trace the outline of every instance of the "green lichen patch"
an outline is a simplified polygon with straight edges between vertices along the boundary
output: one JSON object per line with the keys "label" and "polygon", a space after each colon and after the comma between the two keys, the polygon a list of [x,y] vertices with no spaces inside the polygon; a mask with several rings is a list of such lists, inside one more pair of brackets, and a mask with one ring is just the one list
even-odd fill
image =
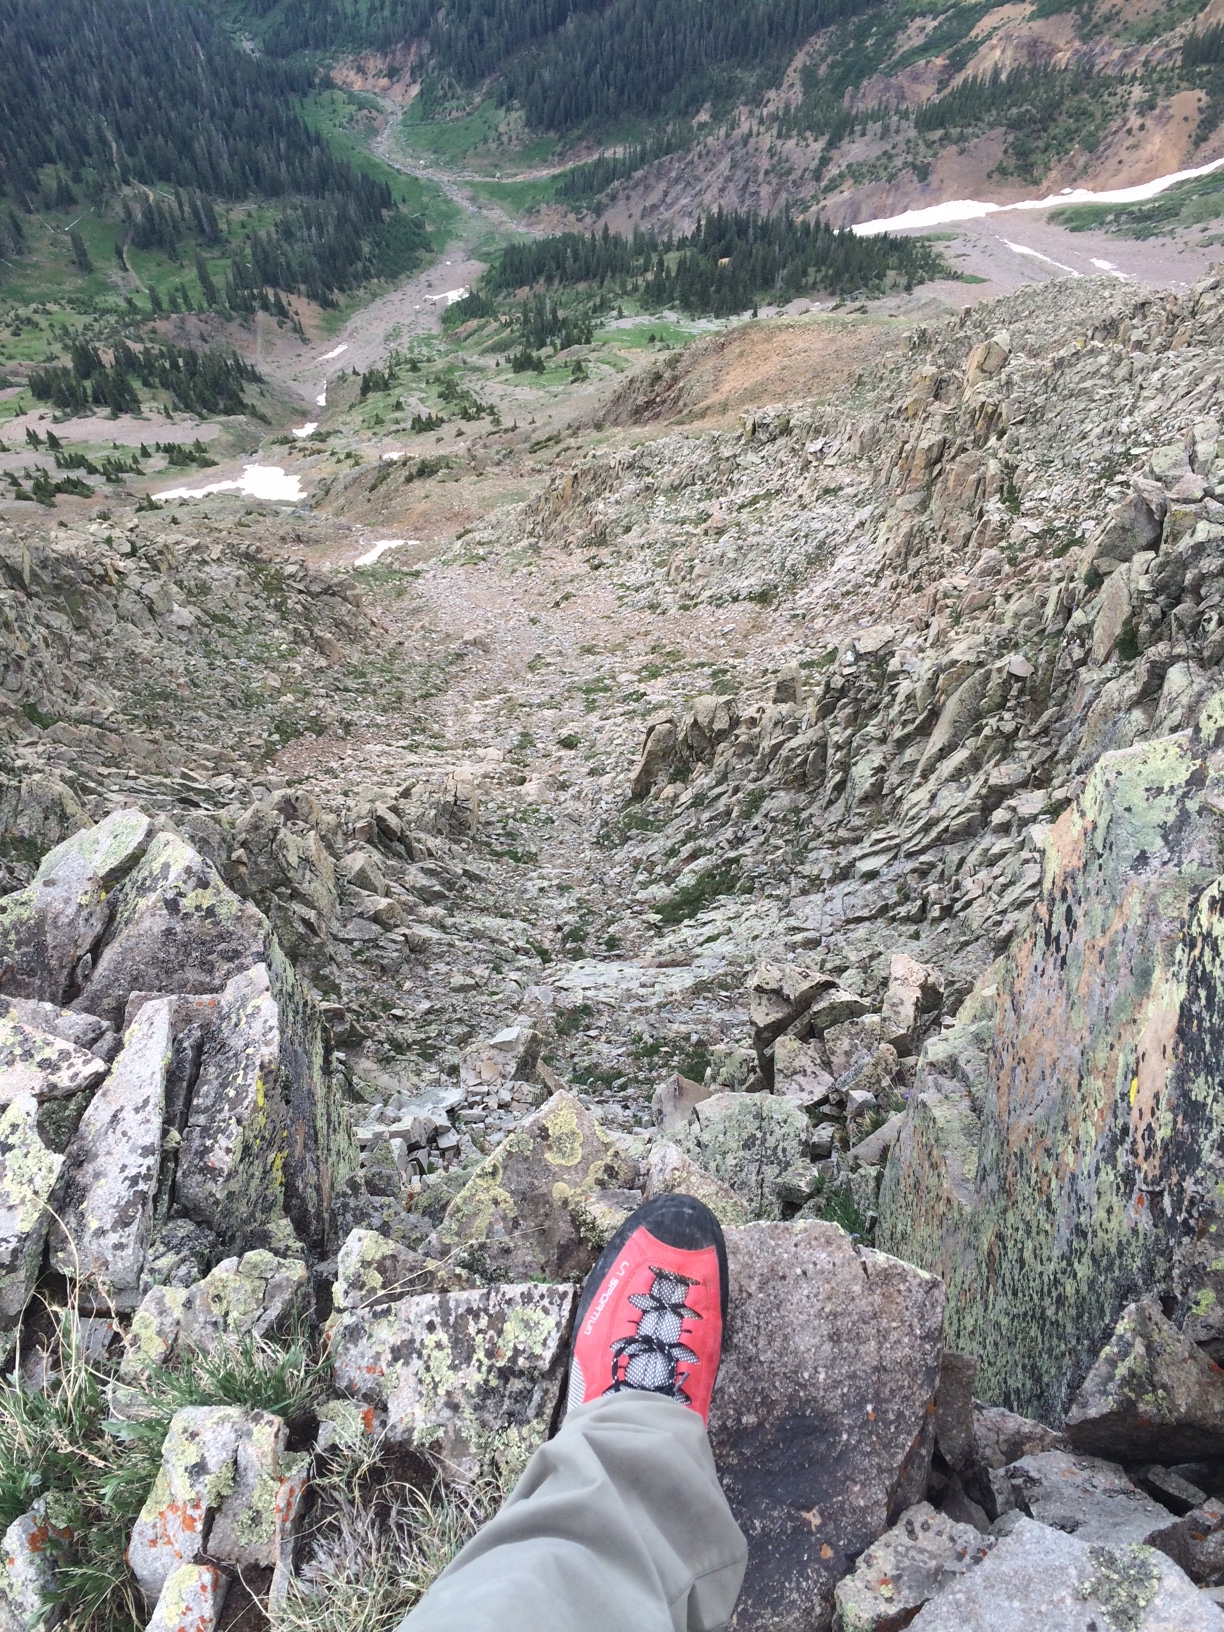
{"label": "green lichen patch", "polygon": [[1161,1576],[1155,1554],[1148,1547],[1132,1546],[1124,1549],[1090,1548],[1094,1573],[1081,1587],[1081,1596],[1087,1600],[1096,1599],[1115,1632],[1137,1632],[1142,1627],[1148,1610],[1160,1590]]}
{"label": "green lichen patch", "polygon": [[560,1091],[524,1122],[475,1170],[468,1182],[449,1205],[441,1225],[442,1238],[452,1249],[477,1250],[482,1269],[493,1279],[518,1280],[534,1276],[552,1280],[581,1278],[595,1257],[581,1225],[581,1204],[602,1190],[613,1189],[629,1180],[631,1165],[577,1098]]}

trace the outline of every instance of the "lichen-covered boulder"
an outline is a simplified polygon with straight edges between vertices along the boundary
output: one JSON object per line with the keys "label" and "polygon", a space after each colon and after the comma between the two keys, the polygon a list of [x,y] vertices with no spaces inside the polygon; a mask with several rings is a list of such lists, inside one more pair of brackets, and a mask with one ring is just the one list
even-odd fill
{"label": "lichen-covered boulder", "polygon": [[95,1087],[107,1074],[107,1064],[95,1055],[64,1039],[0,1013],[0,1102],[8,1101],[20,1093],[30,1093],[41,1102],[49,1099],[68,1097]]}
{"label": "lichen-covered boulder", "polygon": [[283,1208],[283,1155],[286,1109],[279,1089],[280,1037],[279,1017],[266,966],[259,964],[228,981],[205,1045],[179,1154],[176,1181],[176,1201],[186,1216],[217,1231],[235,1244],[245,1244]]}
{"label": "lichen-covered boulder", "polygon": [[14,1346],[16,1330],[36,1280],[51,1220],[50,1204],[64,1159],[44,1146],[38,1131],[39,1105],[32,1094],[19,1095],[0,1108],[0,1361],[7,1360]]}
{"label": "lichen-covered boulder", "polygon": [[879,1243],[939,1274],[948,1286],[949,1344],[981,1357],[980,1392],[1046,1422],[1058,1422],[1137,1287],[1164,1291],[1179,1300],[1178,1321],[1193,1340],[1224,1343],[1224,1160],[1218,1131],[1224,1122],[1224,1024],[1218,1000],[1224,963],[1224,880],[1220,880],[1220,819],[1210,801],[1224,797],[1223,693],[1204,712],[1195,730],[1103,756],[1046,841],[1041,891],[1031,925],[980,983],[952,1030],[928,1043],[879,1196]]}
{"label": "lichen-covered boulder", "polygon": [[163,1000],[146,1004],[125,1036],[124,1047],[105,1083],[92,1100],[65,1156],[64,1190],[52,1236],[52,1266],[80,1284],[85,1296],[108,1308],[131,1311],[138,1303],[141,1276],[152,1231],[154,1205],[161,1165],[166,1078],[172,1043],[170,1005]]}
{"label": "lichen-covered boulder", "polygon": [[42,1498],[29,1512],[11,1522],[0,1541],[0,1626],[11,1626],[22,1632],[53,1628],[60,1622],[61,1612],[55,1596],[58,1588],[57,1561],[63,1546],[70,1538],[65,1530],[55,1525],[48,1516],[46,1499]]}
{"label": "lichen-covered boulder", "polygon": [[1011,1534],[1001,1539],[984,1560],[924,1607],[910,1624],[911,1632],[1056,1632],[1094,1632],[1125,1628],[1127,1632],[1224,1632],[1224,1616],[1168,1558],[1144,1546],[1090,1546],[1072,1535],[1023,1519]]}
{"label": "lichen-covered boulder", "polygon": [[912,1266],[856,1246],[838,1226],[820,1221],[798,1224],[762,1223],[726,1230],[730,1298],[724,1353],[710,1421],[710,1439],[724,1490],[749,1545],[748,1569],[737,1613],[740,1625],[798,1632],[829,1628],[835,1587],[867,1547],[924,1495],[930,1470],[944,1298],[940,1282]]}
{"label": "lichen-covered boulder", "polygon": [[575,1095],[560,1091],[521,1123],[479,1166],[446,1210],[439,1233],[446,1247],[475,1253],[489,1276],[505,1281],[537,1276],[550,1280],[581,1279],[593,1264],[594,1252],[583,1236],[569,1204],[573,1199],[618,1186],[631,1176],[629,1162]]}
{"label": "lichen-covered boulder", "polygon": [[228,1591],[230,1577],[218,1566],[210,1564],[185,1564],[173,1571],[163,1586],[145,1632],[213,1632],[219,1622]]}
{"label": "lichen-covered boulder", "polygon": [[1077,1393],[1066,1418],[1066,1435],[1075,1448],[1120,1461],[1158,1460],[1167,1463],[1224,1455],[1224,1372],[1166,1318],[1155,1300],[1146,1300],[1126,1307],[1112,1336]]}
{"label": "lichen-covered boulder", "polygon": [[170,993],[206,993],[220,991],[229,979],[265,959],[270,932],[262,913],[229,890],[210,863],[176,835],[161,833],[152,840],[139,863],[114,892],[105,940],[74,1007],[120,1025],[129,995],[136,990]]}
{"label": "lichen-covered boulder", "polygon": [[193,1352],[208,1356],[249,1336],[259,1338],[288,1332],[297,1316],[305,1313],[309,1287],[307,1267],[302,1261],[280,1259],[268,1251],[258,1250],[219,1263],[203,1280],[189,1287],[154,1286],[145,1294],[132,1320],[119,1373],[122,1384],[136,1384],[152,1370],[170,1365],[178,1356]]}
{"label": "lichen-covered boulder", "polygon": [[577,1293],[573,1286],[497,1285],[480,1291],[432,1294],[338,1314],[330,1330],[329,1346],[337,1389],[360,1402],[387,1409],[387,1436],[438,1457],[454,1477],[471,1479],[488,1470],[511,1480],[548,1434],[566,1371],[570,1329]]}
{"label": "lichen-covered boulder", "polygon": [[764,1093],[744,1094],[717,1094],[697,1106],[688,1124],[676,1133],[674,1143],[695,1162],[742,1199],[755,1219],[777,1219],[782,1216],[783,1200],[779,1188],[785,1176],[806,1158],[811,1126],[800,1107],[784,1096]]}
{"label": "lichen-covered boulder", "polygon": [[140,811],[118,811],[96,826],[76,834],[46,854],[30,886],[0,900],[0,993],[58,1005],[90,970],[87,964],[111,917],[110,891],[137,862],[150,841],[151,823]]}
{"label": "lichen-covered boulder", "polygon": [[647,1167],[645,1199],[650,1200],[660,1195],[680,1193],[693,1196],[709,1208],[724,1227],[751,1223],[750,1205],[729,1186],[702,1168],[674,1142],[664,1141],[654,1144]]}
{"label": "lichen-covered boulder", "polygon": [[239,1407],[188,1407],[174,1414],[163,1445],[161,1468],[134,1527],[127,1551],[128,1564],[149,1601],[155,1603],[171,1574],[182,1565],[196,1562],[206,1545],[209,1522],[233,1486],[235,1456],[246,1413]]}
{"label": "lichen-covered boulder", "polygon": [[161,1468],[133,1530],[127,1555],[130,1568],[150,1602],[158,1600],[177,1570],[206,1559],[238,1570],[275,1569],[281,1558],[286,1526],[297,1521],[309,1457],[287,1451],[288,1429],[283,1419],[262,1410],[233,1407],[190,1407],[174,1414],[163,1446]]}
{"label": "lichen-covered boulder", "polygon": [[352,1310],[397,1300],[427,1290],[428,1262],[418,1253],[371,1230],[357,1229],[350,1233],[339,1251],[333,1301],[336,1308]]}

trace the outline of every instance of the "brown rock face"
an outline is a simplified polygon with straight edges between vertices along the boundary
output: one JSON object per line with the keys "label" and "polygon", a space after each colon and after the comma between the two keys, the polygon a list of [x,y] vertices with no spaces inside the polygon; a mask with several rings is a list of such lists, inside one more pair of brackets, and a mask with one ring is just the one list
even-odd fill
{"label": "brown rock face", "polygon": [[711,1440],[725,1490],[750,1546],[748,1570],[736,1617],[739,1625],[763,1632],[826,1632],[832,1622],[834,1588],[862,1552],[925,1491],[931,1453],[943,1303],[941,1284],[908,1265],[855,1245],[837,1225],[813,1221],[805,1224],[758,1224],[726,1231],[731,1293],[727,1342],[710,1424]]}

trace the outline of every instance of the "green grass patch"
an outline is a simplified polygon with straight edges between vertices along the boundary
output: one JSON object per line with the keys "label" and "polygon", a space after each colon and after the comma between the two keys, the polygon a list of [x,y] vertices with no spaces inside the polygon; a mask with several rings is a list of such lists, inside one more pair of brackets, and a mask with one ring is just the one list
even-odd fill
{"label": "green grass patch", "polygon": [[1224,213],[1224,171],[1178,184],[1156,199],[1132,205],[1081,204],[1061,207],[1050,212],[1049,220],[1073,232],[1100,230],[1139,240],[1156,237],[1219,219]]}
{"label": "green grass patch", "polygon": [[655,909],[655,914],[662,924],[672,926],[685,922],[696,916],[718,899],[736,891],[739,881],[738,870],[731,866],[725,865],[707,870],[679,888]]}

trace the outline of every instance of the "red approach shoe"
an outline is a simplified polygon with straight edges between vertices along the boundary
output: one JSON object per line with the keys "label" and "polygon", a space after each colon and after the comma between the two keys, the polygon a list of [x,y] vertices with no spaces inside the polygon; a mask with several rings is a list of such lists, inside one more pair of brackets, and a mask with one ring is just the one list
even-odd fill
{"label": "red approach shoe", "polygon": [[685,1195],[664,1195],[646,1203],[631,1216],[611,1240],[586,1281],[578,1309],[567,1402],[570,1409],[625,1389],[656,1392],[693,1408],[706,1422],[720,1362],[728,1292],[726,1248],[718,1220],[700,1201]]}

